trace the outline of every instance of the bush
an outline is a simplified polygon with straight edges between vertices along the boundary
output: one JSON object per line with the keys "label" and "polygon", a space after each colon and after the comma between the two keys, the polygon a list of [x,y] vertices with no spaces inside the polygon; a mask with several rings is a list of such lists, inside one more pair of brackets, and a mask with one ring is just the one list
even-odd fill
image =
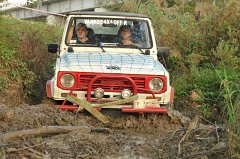
{"label": "bush", "polygon": [[24,87],[25,99],[29,102],[40,102],[44,95],[45,89],[45,83],[52,69],[52,64],[55,60],[55,56],[51,56],[47,51],[47,44],[51,42],[60,40],[62,30],[60,28],[56,28],[52,26],[49,26],[43,23],[19,20],[9,17],[4,16],[0,16],[0,49],[0,72],[4,73],[4,78],[9,80],[0,80],[0,92],[7,88],[7,82],[21,82]]}
{"label": "bush", "polygon": [[[157,40],[158,46],[167,46],[171,48],[171,56],[166,60],[167,68],[170,72],[172,84],[176,93],[175,100],[189,100],[188,97],[191,91],[197,91],[201,97],[198,102],[201,106],[200,110],[202,110],[207,117],[213,117],[213,110],[218,110],[219,113],[227,114],[226,117],[233,126],[239,118],[239,100],[240,44],[240,25],[239,21],[240,13],[240,1],[236,0],[226,1],[217,1],[216,6],[208,1],[191,1],[183,0],[179,1],[165,0],[153,0],[143,1],[129,0],[120,5],[115,5],[112,9],[119,11],[138,13],[148,15],[152,20]],[[237,108],[234,104],[238,104]]]}

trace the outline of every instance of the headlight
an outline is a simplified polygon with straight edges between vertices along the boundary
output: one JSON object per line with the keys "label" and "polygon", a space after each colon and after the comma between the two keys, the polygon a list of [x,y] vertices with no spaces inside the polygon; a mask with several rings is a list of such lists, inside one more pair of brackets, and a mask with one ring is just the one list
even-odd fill
{"label": "headlight", "polygon": [[128,89],[124,89],[123,91],[122,89],[121,95],[123,99],[126,99],[130,97],[131,95],[131,91]]}
{"label": "headlight", "polygon": [[104,95],[104,90],[101,88],[96,88],[94,92],[94,94],[97,99],[101,99]]}
{"label": "headlight", "polygon": [[73,75],[69,74],[65,74],[61,76],[60,80],[60,84],[65,88],[69,88],[73,87],[74,83],[75,83],[75,79]]}
{"label": "headlight", "polygon": [[149,83],[149,87],[151,91],[156,92],[162,91],[161,90],[163,87],[163,81],[159,78],[153,78]]}

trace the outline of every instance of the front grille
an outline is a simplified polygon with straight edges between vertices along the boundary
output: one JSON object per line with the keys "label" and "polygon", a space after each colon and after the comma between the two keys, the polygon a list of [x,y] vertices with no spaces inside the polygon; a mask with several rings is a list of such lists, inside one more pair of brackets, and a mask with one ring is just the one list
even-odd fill
{"label": "front grille", "polygon": [[[104,89],[105,92],[120,92],[124,89],[128,89],[132,91],[133,91],[133,87],[131,83],[126,79],[118,78],[120,79],[115,78],[111,79],[107,78],[101,78],[97,80],[93,83],[92,90],[95,90],[96,88],[100,88]],[[85,91],[86,91],[88,87],[90,82],[93,78],[97,76],[96,74],[80,74],[79,89]],[[139,75],[124,75],[130,77],[135,83],[137,86],[137,88],[144,89],[145,89],[145,77],[139,77]],[[138,93],[143,93],[146,91],[140,90],[138,90]]]}

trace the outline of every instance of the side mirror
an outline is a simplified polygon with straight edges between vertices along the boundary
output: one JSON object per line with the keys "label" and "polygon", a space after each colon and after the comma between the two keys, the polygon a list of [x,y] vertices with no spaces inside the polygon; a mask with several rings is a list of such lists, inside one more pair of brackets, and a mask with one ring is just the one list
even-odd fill
{"label": "side mirror", "polygon": [[57,44],[49,44],[48,47],[48,52],[53,53],[57,53],[58,51],[59,45]]}
{"label": "side mirror", "polygon": [[158,47],[157,50],[157,57],[160,58],[167,58],[169,56],[170,52],[169,48],[165,47]]}

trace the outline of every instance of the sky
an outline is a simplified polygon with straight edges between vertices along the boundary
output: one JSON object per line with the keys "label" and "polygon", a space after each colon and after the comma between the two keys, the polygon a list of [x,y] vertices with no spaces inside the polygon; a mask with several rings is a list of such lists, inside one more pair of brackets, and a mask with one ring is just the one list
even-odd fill
{"label": "sky", "polygon": [[[2,9],[3,10],[8,8],[17,7],[14,5],[19,5],[24,4],[28,1],[26,0],[7,0],[7,2],[3,3],[4,7],[0,8],[0,11]],[[6,3],[10,5],[5,6],[4,4],[6,4]]]}

